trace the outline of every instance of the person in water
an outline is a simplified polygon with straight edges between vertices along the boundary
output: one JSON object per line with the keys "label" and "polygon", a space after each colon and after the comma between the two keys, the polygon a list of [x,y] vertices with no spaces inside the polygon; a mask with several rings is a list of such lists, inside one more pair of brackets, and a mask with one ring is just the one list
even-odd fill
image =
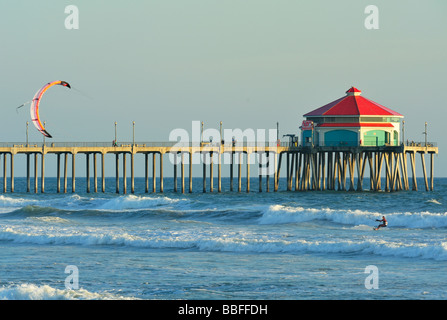
{"label": "person in water", "polygon": [[385,217],[386,216],[382,216],[382,219],[380,220],[376,219],[376,221],[383,222],[374,229],[377,230],[382,227],[387,227],[387,221]]}

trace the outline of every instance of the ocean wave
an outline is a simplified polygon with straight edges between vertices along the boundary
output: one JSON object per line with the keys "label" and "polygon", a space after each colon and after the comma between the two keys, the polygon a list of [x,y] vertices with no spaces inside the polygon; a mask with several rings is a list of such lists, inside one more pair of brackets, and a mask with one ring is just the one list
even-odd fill
{"label": "ocean wave", "polygon": [[102,216],[118,218],[121,217],[125,218],[167,215],[177,215],[190,212],[212,211],[216,209],[202,208],[190,209],[191,200],[185,199],[177,199],[164,196],[143,196],[137,195],[107,196],[102,196],[88,197],[75,194],[70,196],[62,195],[58,195],[44,198],[41,200],[0,196],[0,213],[2,218],[23,218],[49,216],[74,216],[72,217],[85,216],[91,217],[98,216]]}
{"label": "ocean wave", "polygon": [[48,285],[38,285],[27,283],[23,283],[21,284],[11,285],[0,287],[0,300],[122,300],[135,299],[105,292],[103,293],[90,292],[82,288],[75,290],[63,290],[54,288]]}
{"label": "ocean wave", "polygon": [[127,210],[131,210],[146,209],[166,205],[170,205],[178,203],[186,204],[190,201],[186,199],[173,199],[166,196],[145,196],[129,195],[125,195],[109,199],[109,200],[95,207],[95,209],[102,210],[114,210],[118,211]]}
{"label": "ocean wave", "polygon": [[37,204],[38,202],[37,200],[27,199],[19,197],[0,195],[0,213],[3,214],[7,214],[13,212],[19,208]]}
{"label": "ocean wave", "polygon": [[148,196],[132,195],[110,196],[99,196],[97,195],[93,197],[81,196],[77,194],[71,195],[56,195],[46,196],[38,195],[36,196],[32,195],[25,197],[0,195],[0,208],[5,208],[15,210],[18,208],[31,207],[51,207],[64,210],[82,210],[87,209],[110,210],[143,209],[156,206],[167,205],[178,203],[183,205],[189,203],[189,199],[175,199],[164,196]]}
{"label": "ocean wave", "polygon": [[[319,209],[278,205],[273,205],[268,208],[258,220],[260,224],[273,224],[298,223],[316,220],[323,220],[341,224],[352,225],[371,225],[376,224],[376,219],[380,219],[385,214],[378,212],[372,212],[360,210],[338,210],[326,208]],[[386,213],[389,227],[414,228],[443,228],[447,227],[447,213],[418,212],[397,212],[393,213]]]}
{"label": "ocean wave", "polygon": [[132,234],[118,228],[114,229],[85,229],[81,231],[75,228],[61,228],[57,231],[53,228],[42,229],[30,228],[26,230],[22,228],[2,227],[0,231],[0,240],[21,243],[29,243],[43,245],[122,246],[147,249],[173,249],[224,252],[247,253],[277,253],[300,254],[306,253],[327,254],[367,254],[406,258],[429,259],[447,261],[447,242],[439,241],[432,241],[428,243],[411,241],[387,240],[363,237],[347,240],[343,238],[325,239],[303,239],[293,235],[286,237],[282,235],[260,235],[255,233],[217,229],[210,227],[205,231],[191,230],[164,230],[148,231]]}

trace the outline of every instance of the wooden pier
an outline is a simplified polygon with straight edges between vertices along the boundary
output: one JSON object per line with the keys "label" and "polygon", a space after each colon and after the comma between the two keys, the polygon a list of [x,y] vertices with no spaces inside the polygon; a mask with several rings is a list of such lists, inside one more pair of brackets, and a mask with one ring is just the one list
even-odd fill
{"label": "wooden pier", "polygon": [[[367,190],[392,192],[402,190],[418,190],[416,178],[417,154],[421,159],[422,170],[426,191],[433,191],[434,167],[434,155],[438,153],[438,148],[432,144],[407,146],[359,147],[308,147],[296,146],[285,143],[273,146],[268,144],[262,146],[248,143],[232,145],[190,144],[183,146],[169,142],[164,143],[123,143],[113,146],[109,143],[0,143],[0,159],[3,163],[3,192],[8,192],[7,177],[8,157],[9,159],[10,179],[9,192],[14,192],[14,158],[18,155],[26,155],[27,192],[38,192],[38,157],[40,157],[40,192],[45,192],[45,158],[49,155],[56,155],[57,192],[68,192],[68,161],[71,161],[71,192],[76,192],[76,160],[80,154],[85,155],[86,167],[86,192],[98,192],[98,172],[97,159],[100,155],[101,168],[99,192],[105,192],[105,154],[115,154],[116,193],[127,193],[127,161],[130,156],[130,192],[135,193],[135,156],[145,156],[145,192],[156,192],[158,183],[158,192],[164,192],[163,163],[164,155],[169,154],[180,155],[180,164],[175,156],[173,166],[174,192],[193,192],[192,176],[193,154],[209,155],[209,163],[203,162],[203,192],[214,192],[214,167],[217,163],[217,192],[222,192],[222,156],[228,154],[230,158],[230,191],[234,191],[234,166],[237,165],[237,191],[242,192],[242,169],[243,157],[246,168],[246,192],[250,192],[250,167],[255,161],[251,156],[256,154],[265,155],[266,163],[258,160],[259,192],[263,191],[263,179],[265,179],[265,191],[270,192],[270,178],[273,178],[273,191],[278,191],[279,180],[283,159],[285,157],[287,190],[292,191],[326,190],[357,191]],[[187,190],[185,183],[186,178],[184,163],[188,156],[189,184]],[[90,161],[93,161],[93,191],[90,184]],[[425,159],[426,154],[430,156],[430,168],[428,176]],[[150,189],[149,163],[152,157],[152,185]],[[34,167],[34,185],[31,189],[31,167],[33,161]],[[363,185],[365,172],[369,173],[369,187]],[[178,174],[178,166],[180,166],[181,188],[177,186]],[[158,158],[159,164],[159,174],[157,180],[156,163]],[[63,177],[61,177],[61,156],[63,161]],[[209,186],[207,187],[207,166],[209,170]],[[122,161],[122,173],[120,178],[120,157]],[[119,190],[121,177],[123,189]]]}

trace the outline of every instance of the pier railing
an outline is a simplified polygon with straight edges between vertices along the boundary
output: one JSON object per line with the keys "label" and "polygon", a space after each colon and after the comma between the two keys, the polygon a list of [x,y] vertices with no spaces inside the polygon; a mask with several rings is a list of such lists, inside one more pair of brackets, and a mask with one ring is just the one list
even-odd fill
{"label": "pier railing", "polygon": [[[63,147],[76,147],[80,148],[87,147],[96,147],[100,148],[107,147],[130,147],[133,145],[136,147],[217,147],[221,146],[230,147],[283,147],[307,147],[311,146],[316,147],[341,147],[348,146],[375,147],[375,145],[370,145],[344,142],[332,143],[334,142],[318,143],[313,145],[310,143],[303,143],[305,144],[286,142],[246,142],[248,141],[234,143],[230,142],[221,143],[217,142],[184,142],[166,141],[164,142],[117,142],[115,146],[112,142],[27,142],[0,142],[0,148],[31,147],[42,148],[45,144],[45,147],[54,147],[58,148]],[[437,142],[417,142],[411,141],[397,146],[404,145],[408,147],[437,147]],[[391,146],[393,145],[386,144],[382,146]]]}
{"label": "pier railing", "polygon": [[115,146],[112,142],[36,142],[0,142],[0,148],[27,147],[33,147],[40,148],[44,146],[47,147],[81,147],[79,148],[88,147],[96,147],[100,148],[107,147],[130,147],[133,145],[137,147],[217,147],[221,146],[230,147],[232,146],[237,147],[272,147],[277,146],[288,147],[292,144],[285,142],[278,143],[276,142],[226,142],[222,144],[218,142],[174,142],[168,141],[166,142],[117,142]]}

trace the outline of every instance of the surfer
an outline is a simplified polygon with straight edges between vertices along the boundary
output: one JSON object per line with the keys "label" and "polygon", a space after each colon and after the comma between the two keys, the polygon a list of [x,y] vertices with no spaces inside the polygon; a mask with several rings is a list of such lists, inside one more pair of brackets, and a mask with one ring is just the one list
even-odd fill
{"label": "surfer", "polygon": [[376,221],[383,222],[380,224],[375,228],[374,229],[374,230],[378,230],[381,227],[387,227],[387,221],[385,217],[386,216],[382,216],[382,219],[380,220],[376,219]]}

